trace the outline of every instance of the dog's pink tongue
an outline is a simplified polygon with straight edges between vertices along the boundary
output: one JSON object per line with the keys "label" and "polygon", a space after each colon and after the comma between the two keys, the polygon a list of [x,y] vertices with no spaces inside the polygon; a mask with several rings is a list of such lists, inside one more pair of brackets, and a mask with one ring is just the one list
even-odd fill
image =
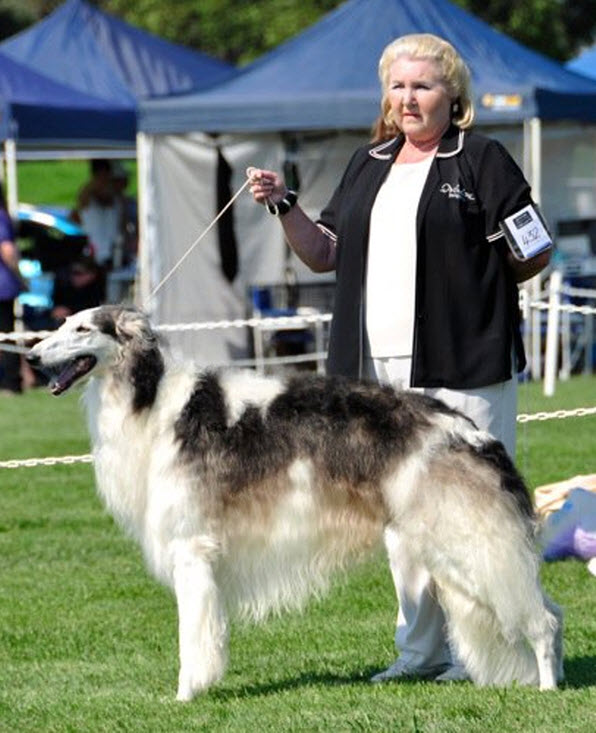
{"label": "dog's pink tongue", "polygon": [[76,379],[86,374],[92,369],[96,362],[95,356],[86,356],[79,358],[64,368],[60,374],[52,380],[50,387],[51,393],[55,396],[60,395],[70,387]]}
{"label": "dog's pink tongue", "polygon": [[64,371],[50,383],[50,387],[51,393],[55,396],[62,394],[73,382],[75,378],[73,372],[75,372],[74,367],[70,367]]}

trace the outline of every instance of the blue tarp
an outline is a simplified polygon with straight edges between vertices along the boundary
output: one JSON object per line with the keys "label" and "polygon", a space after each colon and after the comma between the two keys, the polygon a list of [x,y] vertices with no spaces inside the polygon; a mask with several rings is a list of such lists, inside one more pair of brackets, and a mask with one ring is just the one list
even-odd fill
{"label": "blue tarp", "polygon": [[566,68],[572,71],[586,76],[591,78],[596,79],[596,44],[580,53],[577,57],[566,64]]}
{"label": "blue tarp", "polygon": [[[135,115],[139,100],[200,90],[229,78],[236,73],[232,66],[198,52],[173,44],[125,23],[80,0],[69,0],[40,22],[0,44],[0,51],[13,60],[76,91],[98,98],[111,105],[116,110],[127,109]],[[78,121],[68,125],[68,118],[64,115],[64,131],[70,130],[76,136]],[[41,103],[49,99],[47,95],[38,98]],[[134,129],[129,139],[134,139]],[[19,124],[21,136],[24,130]]]}
{"label": "blue tarp", "polygon": [[0,140],[10,137],[29,143],[44,144],[62,144],[75,142],[96,143],[125,143],[134,139],[136,127],[135,113],[128,106],[114,105],[73,89],[35,72],[0,53]]}
{"label": "blue tarp", "polygon": [[567,70],[557,63],[527,49],[446,0],[349,0],[313,26],[255,62],[236,77],[205,93],[143,103],[139,110],[139,128],[148,132],[185,132],[194,130],[221,132],[369,128],[379,112],[380,88],[377,72],[377,63],[383,49],[392,39],[407,33],[429,32],[446,38],[459,50],[471,69],[477,105],[477,120],[481,123],[517,122],[535,115],[550,120],[566,118],[596,122],[596,83]]}

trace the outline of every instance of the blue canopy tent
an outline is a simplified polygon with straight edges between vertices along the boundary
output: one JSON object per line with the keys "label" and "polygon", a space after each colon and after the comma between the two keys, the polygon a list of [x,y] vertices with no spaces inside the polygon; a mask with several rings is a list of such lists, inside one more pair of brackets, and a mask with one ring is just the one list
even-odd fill
{"label": "blue canopy tent", "polygon": [[126,23],[81,0],[68,0],[45,19],[0,44],[0,49],[8,56],[69,86],[117,104],[126,104],[135,109],[138,100],[202,90],[223,81],[235,73],[233,66],[201,53],[169,42]]}
{"label": "blue canopy tent", "polygon": [[61,84],[14,61],[0,52],[0,140],[4,140],[7,163],[7,194],[9,209],[13,213],[17,207],[16,182],[15,140],[24,141],[29,145],[46,146],[84,145],[89,146],[105,145],[116,146],[130,146],[136,131],[136,114],[129,106],[110,103]]}
{"label": "blue canopy tent", "polygon": [[214,132],[369,128],[379,109],[379,84],[376,63],[384,46],[400,35],[417,32],[430,32],[447,39],[457,48],[470,67],[477,104],[477,123],[498,124],[538,117],[549,120],[569,118],[596,121],[596,83],[578,75],[547,58],[524,47],[446,0],[349,0],[313,26],[255,62],[236,77],[205,93],[142,104],[140,112],[140,128],[148,132],[183,132],[197,129]]}
{"label": "blue canopy tent", "polygon": [[565,67],[572,71],[586,76],[591,78],[596,79],[596,43],[593,46],[582,51],[578,56],[567,63]]}
{"label": "blue canopy tent", "polygon": [[35,144],[61,144],[75,140],[91,144],[96,141],[118,143],[129,143],[134,140],[136,124],[134,111],[127,105],[117,105],[76,90],[19,64],[0,52],[0,139],[15,138]]}
{"label": "blue canopy tent", "polygon": [[[86,148],[81,157],[116,155],[122,158],[123,150],[105,150],[116,140],[126,142],[128,149],[126,157],[134,156],[137,107],[141,100],[200,90],[227,79],[236,73],[232,66],[203,54],[166,41],[132,26],[81,0],[68,0],[45,19],[0,44],[0,51],[6,58],[63,86],[63,97],[70,89],[73,105],[64,104],[50,115],[40,113],[36,127],[34,117],[21,108],[18,126],[2,130],[7,167],[17,165],[12,159],[18,143],[20,157],[41,157],[39,147],[51,147],[52,151],[44,151],[43,157],[65,157],[64,147]],[[36,98],[42,111],[56,95],[52,89],[33,83],[28,92],[28,111],[32,110]],[[94,97],[105,112],[103,123],[97,113],[87,120],[78,112],[75,100]],[[101,148],[100,152],[89,148],[95,140]],[[8,172],[10,192],[10,178],[16,183],[16,173]],[[89,127],[97,123],[98,127],[93,135]],[[24,78],[22,70],[15,83]],[[22,153],[22,148],[34,148],[28,152]]]}

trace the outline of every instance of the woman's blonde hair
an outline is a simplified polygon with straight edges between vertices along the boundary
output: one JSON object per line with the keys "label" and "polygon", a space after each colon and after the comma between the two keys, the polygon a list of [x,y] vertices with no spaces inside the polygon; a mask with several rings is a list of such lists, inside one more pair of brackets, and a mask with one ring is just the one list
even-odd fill
{"label": "woman's blonde hair", "polygon": [[410,34],[395,39],[384,49],[379,62],[379,75],[382,87],[381,116],[385,129],[385,133],[394,136],[399,130],[391,114],[390,104],[388,95],[391,64],[399,57],[404,56],[415,59],[427,59],[437,64],[443,82],[452,101],[452,123],[462,129],[467,129],[472,125],[475,113],[472,97],[469,69],[459,54],[452,45],[443,39],[432,34]]}

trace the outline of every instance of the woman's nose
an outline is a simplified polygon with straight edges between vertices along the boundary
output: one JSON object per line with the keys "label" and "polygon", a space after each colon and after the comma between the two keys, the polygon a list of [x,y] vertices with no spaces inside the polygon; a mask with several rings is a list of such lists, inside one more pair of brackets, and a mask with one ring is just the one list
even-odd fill
{"label": "woman's nose", "polygon": [[416,101],[415,90],[408,88],[404,88],[403,99],[404,104],[408,106],[415,104]]}

